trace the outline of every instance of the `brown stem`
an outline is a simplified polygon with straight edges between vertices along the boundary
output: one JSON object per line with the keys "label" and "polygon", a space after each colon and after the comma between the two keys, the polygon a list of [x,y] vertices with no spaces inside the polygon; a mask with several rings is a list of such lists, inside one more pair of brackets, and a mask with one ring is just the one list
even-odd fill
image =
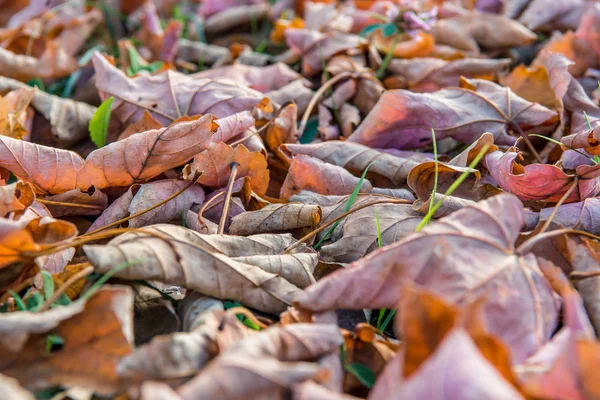
{"label": "brown stem", "polygon": [[298,136],[301,137],[311,113],[323,94],[332,86],[338,82],[344,79],[349,78],[356,76],[356,74],[352,72],[343,72],[333,77],[323,84],[319,89],[313,96],[303,115],[298,131]]}
{"label": "brown stem", "polygon": [[81,204],[65,202],[54,201],[43,199],[37,198],[39,199],[36,199],[39,203],[58,206],[71,207],[83,208],[92,209],[104,210],[106,208],[105,207],[98,205],[85,204]]}
{"label": "brown stem", "polygon": [[543,164],[543,162],[539,154],[536,150],[528,136],[527,136],[518,124],[513,121],[510,121],[512,126],[523,139],[525,143],[528,148],[532,153],[536,159],[538,163]]}
{"label": "brown stem", "polygon": [[557,204],[555,205],[554,209],[547,220],[545,222],[538,234],[540,234],[546,231],[559,209],[561,205],[562,205],[577,186],[578,182],[578,177],[575,177],[573,183],[569,189],[565,193],[561,198]]}
{"label": "brown stem", "polygon": [[175,193],[166,198],[158,203],[146,209],[119,220],[106,225],[95,230],[91,232],[86,232],[83,236],[87,236],[92,235],[112,227],[118,225],[151,211],[161,206],[171,200],[177,197],[189,188],[194,185],[201,175],[201,171],[195,171],[194,175],[190,181],[183,187]]}
{"label": "brown stem", "polygon": [[[217,204],[221,201],[224,200],[219,198],[225,194],[225,192],[220,192],[217,194],[205,203],[199,211],[198,216],[198,221],[201,225],[205,226],[206,225],[202,216],[205,211],[212,206],[216,205]],[[215,201],[218,199],[220,200],[219,202]]]}
{"label": "brown stem", "polygon": [[555,230],[536,235],[522,243],[516,250],[516,254],[522,255],[529,251],[539,242],[546,239],[564,234],[575,234],[592,238],[600,241],[600,236],[595,235],[584,231],[573,229],[559,229]]}
{"label": "brown stem", "polygon": [[52,304],[53,304],[59,299],[61,295],[65,293],[67,289],[79,280],[84,278],[94,272],[94,266],[89,265],[72,276],[59,287],[52,295],[42,306],[37,312],[41,312],[45,311],[50,308]]}
{"label": "brown stem", "polygon": [[305,242],[320,232],[326,229],[338,221],[355,212],[360,210],[374,205],[387,203],[396,204],[410,204],[411,201],[403,199],[382,199],[380,200],[375,200],[371,202],[361,204],[353,208],[348,211],[343,213],[312,231],[284,250],[281,254],[288,254],[294,249],[301,244]]}
{"label": "brown stem", "polygon": [[234,181],[235,181],[240,164],[236,162],[231,162],[231,172],[226,192],[224,200],[224,204],[221,217],[218,228],[217,234],[223,234],[229,210],[230,204],[233,188]]}
{"label": "brown stem", "polygon": [[581,280],[594,277],[600,276],[600,271],[574,271],[569,274],[569,278],[572,280]]}

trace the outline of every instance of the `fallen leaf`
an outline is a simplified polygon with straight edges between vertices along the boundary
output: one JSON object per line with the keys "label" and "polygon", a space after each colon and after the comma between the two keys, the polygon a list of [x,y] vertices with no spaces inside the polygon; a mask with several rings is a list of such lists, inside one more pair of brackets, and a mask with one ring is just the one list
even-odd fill
{"label": "fallen leaf", "polygon": [[211,252],[188,240],[198,234],[185,228],[173,226],[168,230],[159,228],[148,227],[139,232],[124,234],[112,240],[106,245],[85,245],[83,251],[99,272],[107,272],[116,265],[135,260],[140,262],[115,274],[116,277],[131,280],[157,280],[168,284],[182,286],[216,298],[237,300],[245,305],[267,312],[280,312],[291,302],[291,297],[300,289],[278,276],[264,271],[258,267],[237,262],[222,254]]}
{"label": "fallen leaf", "polygon": [[32,204],[36,198],[30,185],[22,182],[16,182],[10,185],[0,186],[0,216],[4,217],[10,213],[20,214]]}
{"label": "fallen leaf", "polygon": [[[281,189],[281,197],[286,199],[293,195],[298,193],[303,190],[308,190],[323,194],[340,195],[352,193],[359,181],[359,178],[355,177],[349,172],[341,167],[323,162],[316,158],[300,154],[293,158],[287,175]],[[373,188],[368,180],[364,180],[361,187],[361,192],[370,192]]]}
{"label": "fallen leaf", "polygon": [[[552,131],[558,122],[558,113],[540,105],[524,100],[507,89],[488,81],[461,79],[461,88],[448,88],[432,93],[415,93],[403,90],[391,90],[384,93],[375,107],[348,140],[372,147],[385,148],[410,149],[420,148],[432,144],[431,130],[435,130],[437,141],[449,136],[467,144],[473,143],[484,131],[494,134],[494,142],[499,145],[512,145],[516,139],[508,134],[508,129],[518,126],[527,133],[546,133]],[[435,115],[430,113],[435,109]]]}
{"label": "fallen leaf", "polygon": [[[73,189],[57,195],[43,197],[46,201],[68,203],[72,206],[46,204],[47,208],[54,217],[60,217],[76,215],[100,215],[108,205],[108,198],[104,193],[91,186],[85,192],[80,189]],[[94,208],[84,207],[87,206],[94,206]],[[82,204],[82,208],[77,206]]]}
{"label": "fallen leaf", "polygon": [[78,68],[77,61],[62,49],[58,47],[51,41],[47,41],[46,49],[39,59],[30,56],[17,54],[0,47],[0,68],[2,69],[4,76],[22,81],[27,81],[35,77],[46,78],[60,78],[70,74]]}
{"label": "fallen leaf", "polygon": [[[99,289],[86,304],[83,300],[77,303],[80,311],[61,321],[55,328],[51,327],[39,331],[29,337],[22,350],[15,353],[5,347],[0,349],[3,354],[0,369],[3,374],[16,378],[24,386],[30,388],[47,388],[59,385],[75,385],[89,388],[106,395],[123,388],[123,383],[116,374],[116,364],[123,357],[131,352],[133,339],[131,315],[133,303],[133,297],[130,291],[122,287],[115,286]],[[50,352],[46,350],[48,333],[59,336],[64,342],[61,348]],[[90,341],[96,345],[89,346]]]}
{"label": "fallen leaf", "polygon": [[[492,333],[502,338],[511,349],[514,360],[521,361],[534,352],[548,340],[556,325],[557,307],[551,289],[542,278],[533,255],[520,255],[515,252],[513,244],[524,221],[521,202],[513,195],[498,195],[470,207],[466,207],[381,250],[352,264],[347,268],[331,274],[298,295],[293,301],[296,306],[313,311],[322,311],[334,309],[393,308],[400,295],[400,287],[407,282],[414,282],[440,295],[447,301],[460,304],[469,297],[485,293],[487,300],[484,307],[486,325]],[[464,254],[469,254],[468,262],[464,261]],[[353,284],[360,281],[360,285]]]}
{"label": "fallen leaf", "polygon": [[35,399],[34,395],[26,390],[20,386],[17,380],[0,374],[0,395],[3,399],[10,400],[33,400]]}

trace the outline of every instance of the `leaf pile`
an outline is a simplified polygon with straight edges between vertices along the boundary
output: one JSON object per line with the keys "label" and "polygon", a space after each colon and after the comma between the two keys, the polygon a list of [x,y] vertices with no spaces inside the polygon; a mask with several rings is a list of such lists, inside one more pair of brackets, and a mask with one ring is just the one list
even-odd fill
{"label": "leaf pile", "polygon": [[600,3],[595,0],[472,1],[216,0],[186,1],[0,1],[0,399],[104,398],[141,400],[256,399],[600,399],[600,227],[600,44]]}

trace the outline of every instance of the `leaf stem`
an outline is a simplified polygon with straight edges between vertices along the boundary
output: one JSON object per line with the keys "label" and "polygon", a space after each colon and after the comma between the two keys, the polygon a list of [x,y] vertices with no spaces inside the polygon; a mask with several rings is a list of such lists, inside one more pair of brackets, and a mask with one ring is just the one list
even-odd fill
{"label": "leaf stem", "polygon": [[240,164],[236,162],[231,162],[231,172],[224,200],[224,204],[220,220],[217,231],[217,234],[224,234],[225,224],[227,220],[230,204],[233,188],[234,181],[235,181]]}

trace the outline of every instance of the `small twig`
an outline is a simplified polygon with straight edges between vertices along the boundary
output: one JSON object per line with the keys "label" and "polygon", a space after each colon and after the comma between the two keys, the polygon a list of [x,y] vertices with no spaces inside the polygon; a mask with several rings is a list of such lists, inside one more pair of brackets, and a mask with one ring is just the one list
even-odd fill
{"label": "small twig", "polygon": [[600,271],[574,271],[569,274],[569,278],[572,280],[581,280],[594,277],[600,276]]}
{"label": "small twig", "polygon": [[552,237],[561,235],[566,234],[575,234],[588,237],[596,240],[600,240],[600,236],[595,235],[588,232],[574,229],[560,229],[547,232],[540,234],[538,234],[528,239],[519,246],[516,250],[516,254],[523,254],[527,252],[541,241]]}
{"label": "small twig", "polygon": [[[225,192],[219,192],[202,206],[198,213],[198,221],[201,225],[206,226],[206,225],[202,216],[205,211],[209,208],[217,204],[223,200],[219,198],[225,194]],[[219,201],[218,202],[215,200],[219,199]]]}
{"label": "small twig", "polygon": [[83,236],[89,236],[112,227],[118,225],[151,211],[161,206],[171,200],[177,197],[189,188],[195,184],[201,175],[201,171],[195,171],[194,175],[190,181],[183,187],[175,193],[166,198],[158,203],[146,209],[134,214],[96,229],[91,232],[86,232]]}
{"label": "small twig", "polygon": [[546,231],[559,209],[562,204],[566,201],[569,196],[578,185],[579,178],[575,176],[573,183],[570,187],[560,199],[555,206],[552,212],[549,217],[545,222],[538,234],[540,234]]}
{"label": "small twig", "polygon": [[79,280],[84,278],[94,272],[94,266],[89,265],[72,276],[59,287],[52,295],[42,306],[37,312],[42,312],[48,309],[59,299],[61,295],[65,293],[67,289]]}
{"label": "small twig", "polygon": [[36,276],[33,276],[23,281],[12,288],[7,289],[5,293],[0,297],[0,304],[2,304],[6,303],[11,296],[11,295],[8,290],[18,293],[22,290],[32,285],[34,281],[35,277]]}
{"label": "small twig", "polygon": [[229,315],[233,314],[234,316],[241,315],[242,315],[248,319],[253,323],[258,326],[262,329],[266,329],[269,327],[268,326],[259,320],[257,318],[252,312],[247,309],[243,307],[234,307],[229,309],[224,313]]}
{"label": "small twig", "polygon": [[403,199],[383,199],[379,200],[375,200],[371,202],[361,204],[341,214],[335,218],[320,226],[306,235],[290,246],[284,250],[281,254],[288,254],[294,249],[301,244],[305,242],[320,232],[326,229],[330,226],[334,224],[338,221],[355,212],[360,210],[374,205],[386,203],[397,204],[410,204],[411,201]]}
{"label": "small twig", "polygon": [[223,234],[229,210],[230,204],[233,188],[234,181],[235,181],[240,164],[236,162],[231,162],[231,172],[226,192],[224,200],[224,204],[220,221],[218,227],[217,234]]}
{"label": "small twig", "polygon": [[511,120],[510,119],[510,124],[517,132],[523,139],[526,145],[529,149],[536,159],[538,163],[543,164],[543,161],[533,145],[531,141],[521,128],[517,123]]}
{"label": "small twig", "polygon": [[333,77],[324,83],[313,96],[303,115],[298,131],[298,136],[301,136],[304,130],[313,109],[316,105],[325,92],[332,86],[340,81],[344,79],[355,77],[360,77],[356,73],[352,72],[343,72]]}
{"label": "small twig", "polygon": [[106,208],[100,205],[82,204],[55,201],[38,198],[36,200],[40,203],[50,205],[69,207],[85,208],[90,209],[94,209],[103,210]]}

